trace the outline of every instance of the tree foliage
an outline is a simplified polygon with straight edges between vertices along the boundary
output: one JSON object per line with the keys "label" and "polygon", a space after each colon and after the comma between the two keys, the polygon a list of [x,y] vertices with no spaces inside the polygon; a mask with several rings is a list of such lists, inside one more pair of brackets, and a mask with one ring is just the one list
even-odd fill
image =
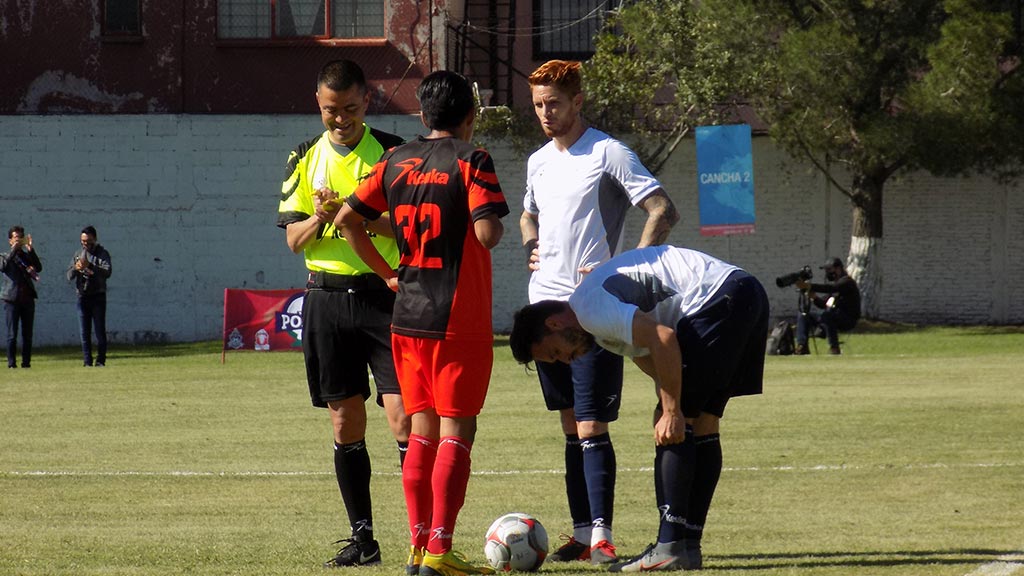
{"label": "tree foliage", "polygon": [[620,128],[631,129],[650,142],[645,152],[667,150],[683,130],[697,123],[712,123],[742,100],[765,122],[774,141],[792,156],[812,161],[852,202],[851,271],[865,289],[865,312],[876,313],[881,274],[873,251],[880,250],[882,234],[882,193],[888,178],[902,171],[925,170],[940,177],[988,172],[1002,179],[1021,176],[1024,160],[1024,74],[1021,70],[1020,0],[638,0],[624,7],[614,20],[616,28],[603,37],[587,70],[589,102],[603,111],[599,119]]}
{"label": "tree foliage", "polygon": [[503,106],[479,107],[474,130],[475,143],[481,147],[490,148],[500,143],[508,145],[516,155],[525,157],[544,144],[547,140],[531,110],[525,110]]}
{"label": "tree foliage", "polygon": [[744,91],[762,117],[770,124],[772,136],[795,156],[826,154],[853,173],[884,179],[897,171],[923,169],[941,176],[990,171],[1009,176],[1020,173],[1021,139],[1012,134],[1021,127],[1023,105],[1019,56],[1006,52],[1014,43],[1012,20],[1008,4],[981,0],[765,1],[755,2],[708,2],[708,15],[726,24],[741,16],[725,7],[746,4],[749,10],[765,11],[760,33],[778,36],[776,41],[751,54],[745,65],[766,71],[768,82],[746,86]]}
{"label": "tree foliage", "polygon": [[727,72],[735,65],[729,53],[710,54],[711,45],[705,38],[716,34],[715,23],[700,19],[688,3],[671,0],[648,0],[635,3],[611,16],[607,29],[597,39],[597,52],[584,66],[585,110],[589,120],[598,126],[631,139],[631,145],[651,171],[657,173],[682,138],[696,125],[716,122],[729,110],[735,90]]}

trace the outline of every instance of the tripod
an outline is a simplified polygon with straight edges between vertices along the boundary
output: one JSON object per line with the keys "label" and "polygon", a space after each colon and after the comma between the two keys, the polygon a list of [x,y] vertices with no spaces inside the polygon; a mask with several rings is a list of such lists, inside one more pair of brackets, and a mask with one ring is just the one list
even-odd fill
{"label": "tripod", "polygon": [[807,337],[808,343],[813,342],[814,354],[818,355],[816,339],[810,331],[813,324],[817,330],[817,322],[811,322],[808,318],[812,301],[809,290],[798,289],[798,311],[808,332]]}

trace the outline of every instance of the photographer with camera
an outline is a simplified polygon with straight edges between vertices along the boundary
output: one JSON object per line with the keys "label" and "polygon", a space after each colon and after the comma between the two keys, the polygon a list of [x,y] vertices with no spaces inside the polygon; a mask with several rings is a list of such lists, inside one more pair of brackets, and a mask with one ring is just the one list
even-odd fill
{"label": "photographer with camera", "polygon": [[809,274],[800,277],[794,284],[805,293],[808,301],[822,312],[817,312],[803,307],[797,317],[796,354],[810,354],[807,345],[809,331],[820,325],[828,341],[831,354],[836,355],[841,353],[839,345],[838,332],[851,330],[860,318],[860,292],[855,280],[847,274],[841,259],[833,257],[827,260],[823,266],[827,282],[821,284],[808,282]]}

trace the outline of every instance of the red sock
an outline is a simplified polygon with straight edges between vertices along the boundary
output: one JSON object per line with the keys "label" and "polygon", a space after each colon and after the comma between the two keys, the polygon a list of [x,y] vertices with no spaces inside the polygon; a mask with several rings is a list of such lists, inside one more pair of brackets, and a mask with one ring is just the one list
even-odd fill
{"label": "red sock", "polygon": [[419,549],[425,547],[430,533],[433,494],[432,487],[432,476],[438,451],[435,440],[414,434],[410,436],[408,448],[403,465],[402,479],[410,530],[411,544]]}
{"label": "red sock", "polygon": [[434,492],[431,534],[427,548],[428,552],[435,554],[443,554],[452,548],[452,537],[457,517],[464,503],[470,472],[471,463],[470,458],[471,444],[460,438],[452,436],[440,438],[432,481]]}

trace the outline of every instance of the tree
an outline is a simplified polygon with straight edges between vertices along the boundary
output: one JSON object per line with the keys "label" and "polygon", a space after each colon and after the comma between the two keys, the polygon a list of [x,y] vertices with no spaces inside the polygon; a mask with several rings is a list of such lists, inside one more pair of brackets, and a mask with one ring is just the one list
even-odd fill
{"label": "tree", "polygon": [[[792,156],[809,160],[852,204],[852,236],[847,268],[861,286],[865,315],[878,317],[882,286],[883,190],[888,179],[901,172],[923,170],[942,177],[987,173],[1004,180],[1020,176],[1024,165],[1024,74],[1021,70],[1020,0],[645,0],[639,0],[622,9],[615,20],[617,40],[599,42],[587,88],[593,102],[616,103],[620,112],[629,108],[636,119],[655,118],[661,127],[690,125],[704,114],[735,103],[722,95],[741,96],[769,126],[769,135]],[[667,85],[676,97],[651,98],[647,90],[630,91],[612,78],[620,70],[637,77],[636,69],[673,79]],[[680,39],[672,50],[650,48],[655,36]],[[670,129],[657,136],[662,145],[670,145],[679,133]],[[659,16],[645,22],[634,17],[645,13]],[[609,113],[605,119],[622,122],[624,117]],[[685,16],[664,18],[672,9]],[[681,104],[688,101],[697,108],[686,110]]]}
{"label": "tree", "polygon": [[657,174],[676,148],[695,125],[719,123],[736,105],[734,96],[740,86],[727,71],[735,67],[729,54],[711,54],[706,51],[714,46],[708,37],[717,32],[699,19],[689,2],[674,0],[646,0],[632,3],[610,16],[605,32],[598,36],[596,53],[584,66],[585,113],[595,124],[614,132],[632,135],[631,146],[653,173]]}

